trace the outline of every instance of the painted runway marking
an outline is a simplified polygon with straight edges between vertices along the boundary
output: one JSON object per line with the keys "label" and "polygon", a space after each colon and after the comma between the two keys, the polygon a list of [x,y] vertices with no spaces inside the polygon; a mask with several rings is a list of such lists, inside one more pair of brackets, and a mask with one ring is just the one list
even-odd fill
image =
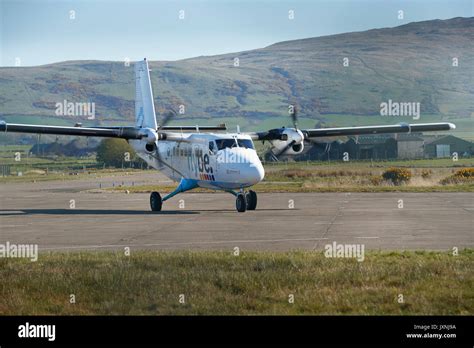
{"label": "painted runway marking", "polygon": [[300,239],[274,239],[248,240],[218,241],[196,242],[180,242],[172,243],[174,242],[162,243],[133,244],[120,244],[98,245],[91,245],[69,246],[63,246],[47,248],[38,248],[41,250],[66,250],[70,249],[99,248],[130,247],[142,247],[163,246],[186,245],[197,245],[220,244],[226,244],[233,243],[231,244],[244,243],[261,243],[268,242],[272,243],[279,242],[307,241],[323,240],[327,240],[329,238],[302,238]]}
{"label": "painted runway marking", "polygon": [[324,222],[323,222],[316,222],[313,224],[321,224],[325,225],[329,224],[336,225],[341,225],[345,224],[341,222],[341,223]]}

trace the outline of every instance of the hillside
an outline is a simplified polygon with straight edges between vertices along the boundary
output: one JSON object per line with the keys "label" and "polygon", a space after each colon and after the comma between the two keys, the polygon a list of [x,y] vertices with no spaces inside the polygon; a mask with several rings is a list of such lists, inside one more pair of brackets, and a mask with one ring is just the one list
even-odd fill
{"label": "hillside", "polygon": [[[473,77],[474,55],[474,18],[456,18],[448,20],[436,20],[411,23],[403,26],[276,43],[265,48],[223,55],[199,57],[172,62],[151,61],[153,87],[157,112],[161,113],[172,106],[177,110],[179,104],[186,105],[186,113],[179,118],[207,119],[212,117],[231,120],[237,118],[248,124],[267,122],[273,118],[280,121],[286,116],[288,103],[297,103],[300,108],[300,116],[309,118],[311,124],[357,124],[357,115],[372,116],[379,121],[380,103],[389,100],[421,103],[421,121],[435,119],[472,119],[474,115],[474,81]],[[35,67],[0,67],[0,119],[21,122],[45,122],[59,124],[70,124],[80,120],[62,119],[54,115],[55,103],[65,101],[96,102],[96,124],[129,123],[133,118],[134,92],[133,63],[128,68],[121,62],[93,61],[70,61]],[[452,67],[452,57],[459,57],[459,67]],[[349,57],[349,67],[343,67],[343,57]],[[234,66],[235,57],[239,58],[239,67]],[[329,115],[338,115],[333,120]]]}

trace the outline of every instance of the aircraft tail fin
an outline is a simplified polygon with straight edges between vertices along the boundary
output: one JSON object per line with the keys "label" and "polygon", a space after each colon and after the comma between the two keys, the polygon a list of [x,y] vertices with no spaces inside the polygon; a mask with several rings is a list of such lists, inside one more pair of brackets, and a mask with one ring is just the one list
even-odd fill
{"label": "aircraft tail fin", "polygon": [[135,63],[136,94],[135,97],[135,122],[137,127],[144,127],[157,129],[157,125],[151,83],[150,75],[148,66],[148,62],[144,59]]}

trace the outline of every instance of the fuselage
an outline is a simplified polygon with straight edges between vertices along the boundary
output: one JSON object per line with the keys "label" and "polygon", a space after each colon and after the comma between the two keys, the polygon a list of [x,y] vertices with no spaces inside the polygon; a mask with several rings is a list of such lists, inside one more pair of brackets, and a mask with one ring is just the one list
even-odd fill
{"label": "fuselage", "polygon": [[158,140],[154,147],[146,149],[144,142],[137,140],[128,141],[134,148],[138,155],[152,167],[158,169],[171,179],[178,182],[184,179],[194,182],[199,187],[228,190],[245,188],[254,185],[264,179],[264,168],[256,152],[250,136],[241,134],[185,133],[169,133],[166,140]]}

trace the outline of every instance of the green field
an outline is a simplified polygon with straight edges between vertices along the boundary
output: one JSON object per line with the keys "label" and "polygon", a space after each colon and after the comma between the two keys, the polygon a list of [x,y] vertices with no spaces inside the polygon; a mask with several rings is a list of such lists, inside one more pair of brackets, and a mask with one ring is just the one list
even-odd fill
{"label": "green field", "polygon": [[[362,262],[352,259],[325,258],[322,251],[308,252],[297,251],[281,253],[241,251],[238,257],[231,252],[157,252],[132,250],[130,257],[121,252],[85,252],[40,254],[37,262],[15,259],[0,259],[0,314],[6,315],[77,314],[81,315],[98,314],[164,315],[209,314],[223,315],[244,314],[385,314],[474,315],[474,250],[463,250],[455,257],[449,252],[367,252]],[[70,294],[75,295],[75,304],[70,303]],[[291,294],[295,302],[290,304]],[[399,302],[401,294],[404,302]]]}
{"label": "green field", "polygon": [[114,175],[118,174],[129,175],[126,173],[136,171],[136,169],[130,168],[130,163],[124,162],[124,168],[104,168],[103,164],[98,163],[95,156],[83,157],[51,156],[35,156],[29,155],[32,145],[2,145],[0,148],[0,165],[6,165],[10,166],[10,176],[4,177],[0,176],[0,182],[25,182],[40,181],[63,180],[70,180],[89,177],[93,176],[98,177],[105,175]]}
{"label": "green field", "polygon": [[[462,158],[455,162],[450,159],[436,159],[381,161],[367,161],[295,162],[265,163],[265,180],[252,188],[258,192],[409,192],[474,192],[474,178],[463,183],[451,184],[441,184],[442,180],[452,175],[461,168],[474,168],[474,158]],[[39,158],[35,157],[25,158],[20,162],[15,162],[13,157],[15,151],[26,151],[22,147],[6,146],[0,153],[1,164],[12,164],[12,176],[0,177],[0,182],[26,182],[60,180],[69,180],[89,178],[98,178],[106,176],[125,176],[143,171],[131,168],[117,169],[105,169],[93,158]],[[406,184],[399,186],[395,186],[390,182],[378,180],[382,173],[390,167],[400,167],[409,169],[412,174],[411,180]],[[175,189],[175,184],[157,185],[148,184],[146,185],[122,186],[111,188],[109,190],[132,193],[157,191],[162,192],[170,192]],[[197,191],[209,192],[209,190],[199,189]],[[427,171],[428,175],[423,175]],[[19,171],[22,175],[18,176]]]}

